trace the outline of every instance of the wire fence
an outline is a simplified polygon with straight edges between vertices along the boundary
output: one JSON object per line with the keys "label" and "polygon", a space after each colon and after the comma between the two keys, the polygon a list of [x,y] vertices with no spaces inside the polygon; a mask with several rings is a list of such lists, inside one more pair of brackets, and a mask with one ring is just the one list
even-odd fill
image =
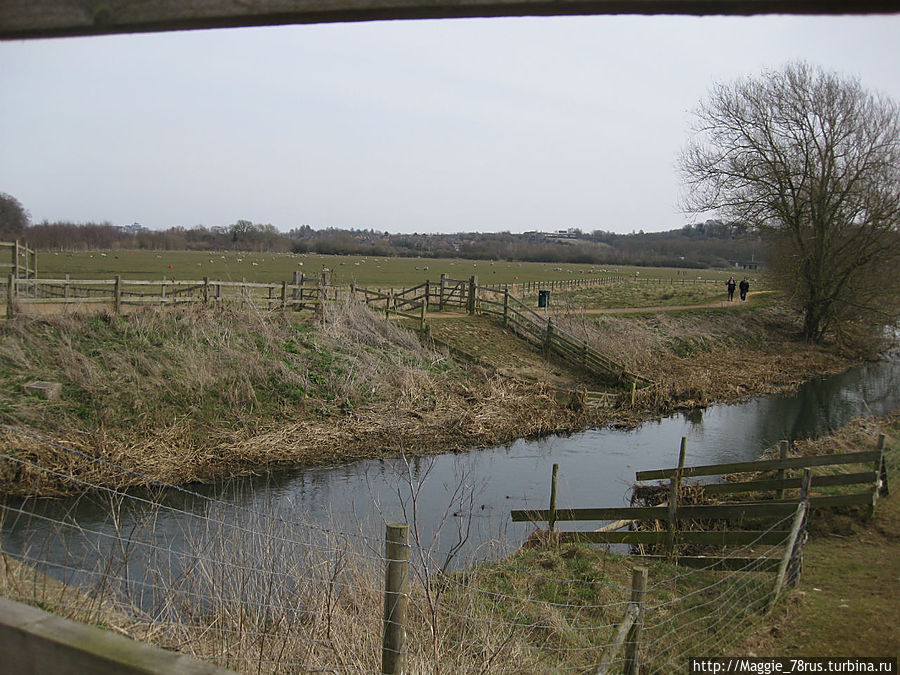
{"label": "wire fence", "polygon": [[[721,654],[745,627],[763,615],[773,598],[772,557],[780,555],[778,546],[753,543],[727,552],[745,563],[732,571],[689,569],[653,562],[648,585],[636,602],[632,576],[635,560],[617,550],[571,545],[525,547],[513,557],[449,566],[458,548],[441,549],[418,532],[415,513],[409,513],[408,578],[399,594],[408,605],[401,626],[406,641],[394,646],[387,643],[385,569],[395,559],[386,554],[383,531],[362,532],[323,526],[244,498],[226,499],[162,482],[122,467],[105,467],[141,480],[141,488],[118,489],[97,484],[11,449],[0,453],[5,472],[22,467],[49,472],[78,486],[78,496],[64,499],[10,498],[0,503],[0,592],[7,597],[244,673],[383,672],[386,650],[396,650],[394,667],[409,673],[597,672],[633,672],[636,657],[643,673],[684,672],[688,656]],[[0,433],[18,436],[103,466],[105,461],[23,429],[1,425]],[[641,630],[622,646],[624,617]],[[787,518],[772,524],[768,532],[783,531]]]}

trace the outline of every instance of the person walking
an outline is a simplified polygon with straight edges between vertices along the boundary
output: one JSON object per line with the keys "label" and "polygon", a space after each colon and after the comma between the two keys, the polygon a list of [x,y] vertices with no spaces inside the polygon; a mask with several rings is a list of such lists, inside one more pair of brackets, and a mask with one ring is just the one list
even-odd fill
{"label": "person walking", "polygon": [[746,276],[740,283],[739,285],[740,299],[741,301],[745,301],[749,288],[749,282]]}
{"label": "person walking", "polygon": [[734,276],[731,276],[728,281],[727,284],[728,297],[728,301],[733,301],[733,297],[736,285],[736,282]]}

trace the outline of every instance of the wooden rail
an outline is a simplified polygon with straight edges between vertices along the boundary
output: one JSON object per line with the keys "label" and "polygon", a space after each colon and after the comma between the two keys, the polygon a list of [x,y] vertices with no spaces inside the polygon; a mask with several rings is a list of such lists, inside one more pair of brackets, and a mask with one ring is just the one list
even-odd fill
{"label": "wooden rail", "polygon": [[112,279],[17,279],[11,273],[7,278],[7,316],[12,316],[24,305],[76,305],[102,303],[111,305],[117,313],[126,305],[201,303],[243,303],[267,310],[312,308],[319,310],[323,303],[339,299],[339,293],[334,289],[327,289],[319,285],[312,286],[300,284],[213,280],[206,278],[199,280],[128,280],[117,276]]}
{"label": "wooden rail", "polygon": [[[665,555],[643,555],[647,558],[675,560],[681,565],[724,570],[763,572],[775,572],[786,566],[785,559],[791,559],[798,566],[800,553],[795,544],[805,524],[806,512],[811,505],[808,498],[809,477],[807,469],[803,492],[799,500],[776,502],[736,503],[705,505],[681,505],[675,488],[671,491],[668,503],[660,506],[596,508],[558,508],[556,484],[559,467],[555,463],[553,470],[550,509],[513,510],[510,515],[513,522],[546,522],[554,534],[552,540],[560,543],[623,544],[634,546],[657,546],[665,548]],[[719,549],[731,548],[770,547],[755,558],[738,556],[678,555],[679,546],[689,545]],[[693,529],[697,523],[706,524],[715,521],[766,523],[774,521],[776,525],[767,529],[751,530],[727,530]],[[554,531],[555,525],[559,522],[615,520],[612,525],[592,531]],[[665,523],[665,529],[638,529],[633,527],[640,522],[655,522]],[[777,525],[790,519],[790,529],[777,529]],[[772,552],[779,547],[785,547],[782,553]],[[627,531],[617,531],[626,526],[632,527]],[[776,595],[780,590],[780,585],[776,584]]]}
{"label": "wooden rail", "polygon": [[[632,372],[576,337],[554,325],[552,318],[543,317],[512,295],[509,284],[498,284],[487,286],[479,285],[474,275],[467,280],[453,279],[442,274],[438,284],[428,281],[407,289],[389,290],[351,287],[351,295],[361,295],[363,301],[384,311],[386,316],[395,315],[419,321],[421,330],[425,328],[428,310],[462,309],[471,315],[480,314],[495,317],[509,330],[534,346],[600,378],[618,385],[650,384],[649,380]],[[575,280],[564,283],[573,287],[591,282],[597,283],[606,282],[608,278],[588,280]]]}
{"label": "wooden rail", "polygon": [[0,242],[0,249],[6,248],[10,249],[8,262],[2,262],[4,256],[0,253],[0,275],[5,276],[10,274],[17,279],[31,279],[37,277],[37,255],[35,251],[22,242],[16,240],[12,242]]}
{"label": "wooden rail", "polygon": [[[788,477],[785,472],[794,469],[809,469],[815,467],[839,467],[857,464],[872,464],[872,470],[816,475],[814,482],[817,490],[824,488],[841,488],[851,486],[864,486],[862,490],[850,493],[811,496],[807,499],[812,508],[829,508],[853,506],[868,506],[868,517],[873,517],[878,499],[889,495],[887,470],[884,455],[884,435],[880,435],[876,450],[869,451],[802,457],[788,457],[789,442],[785,441],[780,442],[780,457],[775,459],[635,472],[638,480],[667,479],[674,481],[684,477],[699,476],[729,475],[745,473],[775,472],[776,478],[762,478],[754,477],[750,480],[701,485],[706,495],[735,495],[746,493],[761,495],[772,492],[775,498],[767,500],[767,504],[788,503],[792,500],[783,499],[785,490],[798,489],[802,491],[804,478],[800,476]],[[635,495],[652,487],[636,485],[633,490]]]}

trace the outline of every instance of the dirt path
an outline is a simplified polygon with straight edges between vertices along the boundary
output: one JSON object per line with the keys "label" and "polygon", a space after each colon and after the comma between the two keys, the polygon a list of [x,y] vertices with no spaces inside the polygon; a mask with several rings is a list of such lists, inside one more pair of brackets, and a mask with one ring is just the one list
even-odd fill
{"label": "dirt path", "polygon": [[[605,315],[653,313],[666,312],[673,312],[710,309],[732,309],[754,303],[754,297],[770,294],[774,291],[757,291],[748,294],[747,301],[743,303],[739,300],[732,301],[722,300],[710,303],[686,305],[663,305],[644,307],[602,308],[583,309],[577,310],[577,314],[594,315]],[[428,314],[427,321],[438,320],[461,319],[469,316],[464,312],[436,312]],[[553,316],[559,313],[558,311],[552,311]]]}

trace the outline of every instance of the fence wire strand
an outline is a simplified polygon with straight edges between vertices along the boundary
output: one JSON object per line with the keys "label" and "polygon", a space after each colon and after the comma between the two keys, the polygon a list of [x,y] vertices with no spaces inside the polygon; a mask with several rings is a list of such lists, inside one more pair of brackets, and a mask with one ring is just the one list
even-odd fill
{"label": "fence wire strand", "polygon": [[[117,632],[247,673],[329,672],[379,672],[384,622],[384,539],[325,527],[171,485],[6,424],[0,428],[140,480],[142,487],[123,489],[97,484],[4,451],[0,461],[48,473],[80,494],[55,506],[31,497],[0,502],[0,593],[8,598],[40,606],[76,620],[104,625]],[[412,536],[409,587],[398,595],[408,601],[405,654],[408,672],[499,673],[592,671],[615,642],[617,630],[632,603],[631,567],[641,561],[601,549],[579,548],[594,567],[579,573],[561,563],[573,548],[551,547],[453,570],[436,563],[446,554]],[[686,569],[659,563],[643,597],[641,655],[646,673],[683,671],[689,654],[717,652],[746,623],[766,610],[774,591],[770,566],[786,544],[761,546],[759,542],[792,521],[790,515],[769,526],[754,542],[719,553],[719,561],[749,560],[738,570]],[[622,651],[607,656],[613,672],[622,672],[625,657]],[[100,513],[79,522],[80,508],[87,506]],[[172,494],[189,499],[171,505]]]}

